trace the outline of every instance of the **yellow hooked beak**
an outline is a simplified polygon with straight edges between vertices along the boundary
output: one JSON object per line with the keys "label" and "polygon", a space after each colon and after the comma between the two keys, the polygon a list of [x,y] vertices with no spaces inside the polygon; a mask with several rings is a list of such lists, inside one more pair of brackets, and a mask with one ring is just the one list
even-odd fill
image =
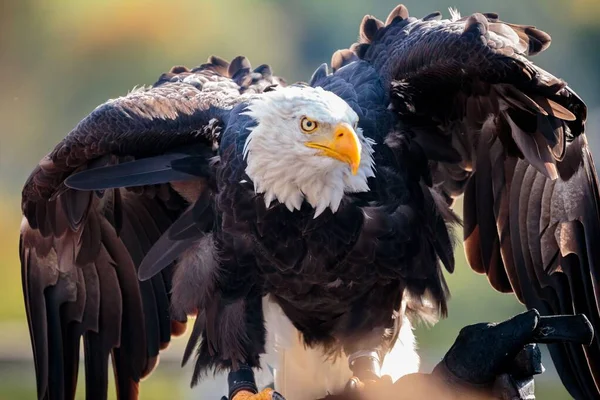
{"label": "yellow hooked beak", "polygon": [[356,175],[361,161],[361,144],[353,128],[348,123],[339,123],[333,130],[333,137],[320,138],[317,140],[307,142],[306,146],[316,149],[321,151],[320,155],[328,156],[343,162],[349,164],[353,175]]}

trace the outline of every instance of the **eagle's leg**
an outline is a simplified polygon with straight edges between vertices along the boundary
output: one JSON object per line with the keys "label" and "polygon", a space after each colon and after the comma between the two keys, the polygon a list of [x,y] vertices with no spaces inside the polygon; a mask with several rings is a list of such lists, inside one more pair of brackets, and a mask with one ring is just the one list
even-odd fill
{"label": "eagle's leg", "polygon": [[253,369],[260,366],[260,357],[265,351],[265,339],[266,335],[262,305],[262,297],[253,291],[243,298],[224,304],[223,300],[216,311],[210,312],[208,322],[214,327],[205,332],[207,340],[203,344],[198,358],[206,363],[229,369],[228,379],[229,393],[228,400],[285,400],[282,396],[269,387],[259,392],[256,382]]}
{"label": "eagle's leg", "polygon": [[223,291],[214,294],[211,301],[197,319],[194,328],[204,325],[194,372],[194,379],[198,380],[199,375],[216,370],[229,370],[228,381],[228,395],[225,399],[234,400],[269,400],[284,399],[268,388],[259,392],[255,380],[254,369],[259,368],[261,355],[265,353],[266,335],[262,305],[262,298],[258,290],[252,290],[244,296],[233,297],[237,293],[230,293]]}

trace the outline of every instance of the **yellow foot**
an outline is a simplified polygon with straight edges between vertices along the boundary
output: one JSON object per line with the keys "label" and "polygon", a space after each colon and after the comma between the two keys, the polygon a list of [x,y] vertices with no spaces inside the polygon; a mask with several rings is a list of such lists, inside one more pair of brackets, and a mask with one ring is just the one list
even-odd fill
{"label": "yellow foot", "polygon": [[270,388],[267,388],[262,391],[258,393],[254,393],[249,391],[243,390],[239,391],[233,396],[232,400],[272,400],[274,391]]}

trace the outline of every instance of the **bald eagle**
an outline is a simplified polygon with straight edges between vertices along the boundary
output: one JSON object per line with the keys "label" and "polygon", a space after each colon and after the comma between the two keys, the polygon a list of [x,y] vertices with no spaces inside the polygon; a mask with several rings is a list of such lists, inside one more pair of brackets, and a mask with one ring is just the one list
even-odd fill
{"label": "bald eagle", "polygon": [[[251,371],[260,366],[261,355],[275,351],[276,387],[289,397],[320,396],[354,375],[365,381],[380,376],[382,366],[393,374],[414,372],[419,368],[410,325],[417,319],[433,320],[447,313],[448,290],[442,270],[454,270],[453,242],[449,227],[459,221],[450,208],[457,197],[464,196],[464,240],[468,263],[500,292],[513,292],[521,302],[548,315],[585,313],[596,328],[600,326],[598,281],[600,222],[598,181],[584,133],[586,106],[568,85],[525,59],[548,48],[551,37],[534,27],[505,23],[494,13],[444,19],[437,12],[420,19],[409,17],[405,6],[397,6],[384,22],[367,15],[360,25],[360,42],[333,54],[330,70],[324,63],[307,83],[288,85],[265,65],[252,69],[247,59],[240,56],[229,63],[215,56],[196,68],[175,67],[149,88],[140,88],[100,106],[84,119],[36,167],[23,188],[20,250],[24,295],[35,361],[39,399],[74,398],[80,345],[83,338],[87,393],[89,399],[106,399],[110,356],[120,399],[138,398],[138,382],[155,368],[160,350],[184,330],[189,316],[195,317],[183,362],[195,357],[193,384],[209,371],[235,371],[230,383],[233,399],[260,399]],[[589,346],[552,344],[550,351],[565,386],[576,399],[600,396],[600,339]],[[312,378],[302,389],[293,388],[293,366]],[[387,353],[399,354],[392,366],[385,363]],[[311,393],[311,385],[320,387],[321,393]]]}

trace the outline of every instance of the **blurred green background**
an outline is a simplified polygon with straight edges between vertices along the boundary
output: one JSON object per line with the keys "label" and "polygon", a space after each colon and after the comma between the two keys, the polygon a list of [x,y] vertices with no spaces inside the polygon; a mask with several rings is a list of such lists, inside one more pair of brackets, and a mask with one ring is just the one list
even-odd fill
{"label": "blurred green background", "polygon": [[[329,61],[333,50],[348,47],[356,38],[361,17],[368,13],[383,19],[397,3],[393,0],[372,2],[353,0],[331,0],[279,1],[271,0],[233,1],[179,0],[175,1],[119,0],[25,0],[0,0],[0,217],[0,377],[0,400],[35,399],[34,374],[22,299],[18,255],[18,233],[20,221],[19,197],[22,184],[35,164],[81,119],[103,101],[124,94],[135,85],[150,84],[173,65],[194,66],[204,62],[209,55],[216,54],[229,59],[243,53],[256,65],[269,62],[277,74],[291,82],[308,79],[318,64]],[[538,64],[566,80],[587,102],[590,109],[589,139],[595,154],[600,154],[600,143],[595,134],[600,126],[600,80],[598,76],[600,32],[600,0],[421,0],[405,2],[413,16],[422,16],[439,9],[448,17],[447,6],[457,6],[462,13],[495,11],[510,22],[535,25],[553,35],[553,43],[549,50],[535,59]],[[511,296],[494,292],[484,277],[471,272],[464,259],[462,251],[458,249],[458,267],[448,281],[453,294],[449,318],[432,328],[419,328],[417,334],[425,371],[429,371],[451,345],[461,327],[471,323],[504,319],[523,309]],[[189,389],[190,368],[178,368],[184,340],[178,340],[164,356],[158,369],[142,386],[142,399],[199,399],[208,397]],[[538,379],[538,399],[568,399],[546,354],[547,372]]]}

